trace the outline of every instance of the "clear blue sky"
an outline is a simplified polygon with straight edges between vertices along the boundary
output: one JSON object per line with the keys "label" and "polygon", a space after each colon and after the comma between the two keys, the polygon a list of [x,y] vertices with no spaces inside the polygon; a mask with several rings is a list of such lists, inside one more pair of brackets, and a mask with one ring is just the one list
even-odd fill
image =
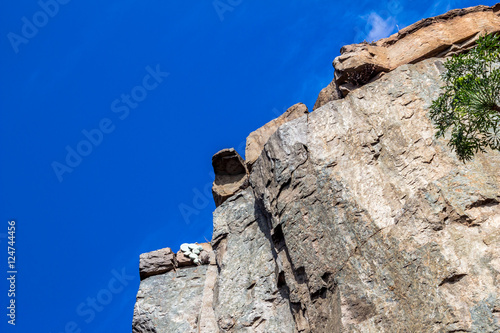
{"label": "clear blue sky", "polygon": [[[33,0],[4,2],[0,17],[0,116],[0,268],[0,332],[130,332],[135,298],[139,284],[138,263],[139,254],[165,247],[177,250],[182,242],[201,242],[211,239],[213,202],[210,191],[212,177],[211,156],[222,148],[235,147],[243,156],[245,136],[298,102],[303,102],[311,109],[319,91],[331,81],[333,74],[331,63],[342,45],[384,37],[422,18],[440,14],[450,9],[480,4],[474,1],[319,1],[260,1],[254,0],[186,1],[108,1]],[[7,220],[16,220],[16,326],[7,325]],[[485,1],[481,4],[492,5],[495,1]]]}

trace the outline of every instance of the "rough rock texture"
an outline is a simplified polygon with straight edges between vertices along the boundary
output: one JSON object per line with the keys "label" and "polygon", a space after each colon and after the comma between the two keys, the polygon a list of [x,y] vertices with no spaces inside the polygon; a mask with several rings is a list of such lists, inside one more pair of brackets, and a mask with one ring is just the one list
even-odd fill
{"label": "rough rock texture", "polygon": [[[429,58],[402,65],[351,92],[344,98],[328,102],[314,112],[287,122],[273,130],[251,168],[248,180],[250,186],[240,188],[219,205],[214,213],[213,250],[207,247],[208,265],[179,267],[162,274],[145,278],[141,283],[134,314],[133,332],[281,332],[285,333],[396,332],[455,332],[500,333],[500,152],[478,153],[474,160],[463,165],[442,139],[436,140],[428,114],[429,107],[440,91],[440,75],[444,68],[442,58]],[[480,11],[466,10],[441,22],[447,22],[482,12],[488,18],[494,11],[482,6]]]}
{"label": "rough rock texture", "polygon": [[439,16],[422,20],[403,29],[389,37],[370,44],[364,43],[345,46],[341,49],[341,55],[334,60],[335,76],[340,89],[344,95],[358,86],[367,82],[381,72],[388,72],[402,65],[414,63],[435,56],[442,57],[464,51],[473,46],[479,34],[484,33],[500,32],[500,5],[498,4],[492,7],[480,6],[453,10]]}
{"label": "rough rock texture", "polygon": [[245,162],[237,152],[232,148],[228,149],[224,149],[216,153],[212,158],[212,163],[215,174],[215,179],[212,188],[213,195],[216,206],[222,204],[225,200],[244,188],[248,187],[248,174]]}
{"label": "rough rock texture", "polygon": [[188,257],[184,255],[184,254],[180,249],[176,254],[177,267],[193,266],[193,261]]}
{"label": "rough rock texture", "polygon": [[[165,273],[178,267],[192,266],[196,266],[193,260],[183,254],[180,250],[174,254],[170,248],[162,249],[146,253],[140,255],[139,271],[141,280],[151,276]],[[200,259],[202,259],[202,264],[215,264],[215,256],[210,243],[202,243],[203,250],[199,255]]]}
{"label": "rough rock texture", "polygon": [[214,212],[214,230],[213,239],[214,249],[217,254],[217,266],[219,271],[214,295],[215,313],[220,332],[294,332],[295,325],[290,310],[290,305],[286,288],[279,280],[278,267],[276,261],[276,255],[271,244],[271,237],[266,218],[260,210],[255,201],[252,190],[248,188],[229,199]]}
{"label": "rough rock texture", "polygon": [[139,266],[140,276],[141,280],[149,276],[160,274],[164,273],[172,269],[177,265],[175,255],[170,248],[166,248],[146,253],[140,255],[140,268]]}
{"label": "rough rock texture", "polygon": [[297,325],[305,332],[499,332],[498,314],[500,307],[500,243],[497,238],[500,227],[500,155],[496,153],[479,154],[474,161],[465,165],[457,160],[444,141],[433,139],[434,130],[427,116],[428,108],[439,91],[442,62],[437,59],[430,59],[414,65],[404,65],[374,82],[354,91],[342,100],[331,102],[305,118],[295,120],[280,127],[265,146],[265,151],[254,165],[250,179],[257,200],[264,208],[275,244],[283,244],[275,247],[290,294],[290,300]]}
{"label": "rough rock texture", "polygon": [[201,326],[207,327],[211,322],[205,319],[201,324],[201,318],[214,318],[212,308],[204,303],[204,293],[210,294],[213,290],[214,266],[203,265],[205,266],[188,267],[149,277],[141,282],[134,310],[133,333],[199,332],[210,333],[217,332],[211,329],[201,330]]}
{"label": "rough rock texture", "polygon": [[[309,113],[307,107],[302,103],[297,103],[289,108],[282,115],[249,134],[246,143],[245,155],[247,164],[250,167],[258,158],[265,144],[273,133],[283,124]],[[333,90],[327,87],[326,90]]]}
{"label": "rough rock texture", "polygon": [[203,250],[200,254],[202,265],[196,265],[180,251],[175,255],[169,247],[140,255],[140,268],[141,282],[134,310],[133,333],[193,332],[200,333],[210,333],[217,332],[213,302],[213,296],[217,274],[217,268],[215,261],[215,256],[210,243],[202,243]]}

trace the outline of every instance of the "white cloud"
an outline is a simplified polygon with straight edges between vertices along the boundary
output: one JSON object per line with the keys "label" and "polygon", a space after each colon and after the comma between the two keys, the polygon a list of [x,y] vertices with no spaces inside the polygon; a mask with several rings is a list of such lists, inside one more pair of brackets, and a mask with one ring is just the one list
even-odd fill
{"label": "white cloud", "polygon": [[365,31],[368,31],[366,38],[367,42],[375,41],[382,38],[388,37],[393,31],[396,26],[396,22],[395,18],[391,16],[384,20],[381,16],[374,12],[373,12],[366,16],[362,18],[366,20],[366,27]]}

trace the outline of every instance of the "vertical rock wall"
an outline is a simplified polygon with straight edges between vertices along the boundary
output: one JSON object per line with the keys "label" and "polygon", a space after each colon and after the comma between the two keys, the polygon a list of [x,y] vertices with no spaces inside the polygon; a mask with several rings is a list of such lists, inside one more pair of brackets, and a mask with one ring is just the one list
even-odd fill
{"label": "vertical rock wall", "polygon": [[290,290],[290,300],[299,332],[450,332],[454,331],[499,332],[500,291],[498,282],[500,269],[500,205],[500,157],[498,153],[479,154],[472,163],[464,164],[458,161],[443,141],[433,139],[433,128],[427,116],[428,107],[439,91],[441,63],[439,59],[430,59],[414,65],[404,65],[376,81],[352,92],[345,99],[331,102],[310,115],[283,125],[267,143],[258,161],[254,164],[250,180],[257,198],[269,216],[271,231],[282,245],[278,246],[286,283]]}

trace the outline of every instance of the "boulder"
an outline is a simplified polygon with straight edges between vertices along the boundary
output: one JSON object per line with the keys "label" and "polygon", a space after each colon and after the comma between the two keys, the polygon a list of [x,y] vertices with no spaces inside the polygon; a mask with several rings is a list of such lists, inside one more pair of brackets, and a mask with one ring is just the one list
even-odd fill
{"label": "boulder", "polygon": [[212,188],[213,195],[216,207],[220,205],[227,199],[239,191],[248,187],[248,174],[245,162],[237,152],[232,148],[228,149],[224,149],[216,153],[212,158],[212,164],[214,169],[215,177]]}
{"label": "boulder", "polygon": [[162,249],[146,253],[140,255],[139,272],[140,270],[140,279],[142,280],[149,276],[161,274],[168,272],[176,266],[176,260],[175,255],[169,247]]}

